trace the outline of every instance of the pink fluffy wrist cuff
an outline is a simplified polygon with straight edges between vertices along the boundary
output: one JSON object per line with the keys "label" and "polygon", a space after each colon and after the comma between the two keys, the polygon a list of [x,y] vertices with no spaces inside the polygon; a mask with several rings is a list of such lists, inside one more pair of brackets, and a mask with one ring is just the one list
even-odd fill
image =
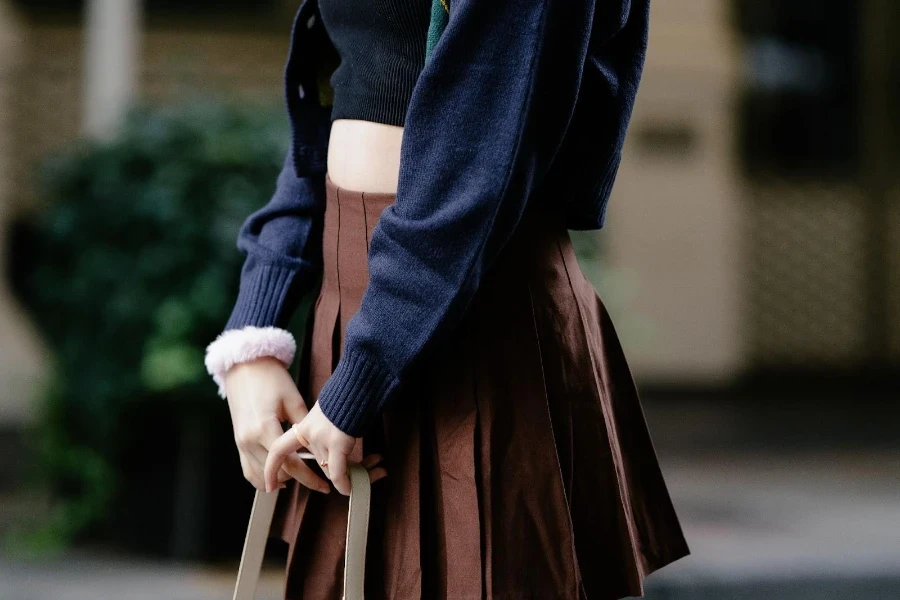
{"label": "pink fluffy wrist cuff", "polygon": [[274,357],[288,368],[293,361],[296,351],[296,343],[292,334],[286,330],[270,326],[264,327],[247,326],[240,329],[229,330],[220,334],[206,349],[205,364],[207,370],[218,387],[218,395],[226,399],[225,376],[229,369],[235,365],[264,357]]}

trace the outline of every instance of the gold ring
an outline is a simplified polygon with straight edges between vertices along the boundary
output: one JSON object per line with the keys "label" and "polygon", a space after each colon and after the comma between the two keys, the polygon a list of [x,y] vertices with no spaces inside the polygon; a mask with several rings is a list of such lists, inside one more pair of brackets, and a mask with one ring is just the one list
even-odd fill
{"label": "gold ring", "polygon": [[309,443],[306,439],[300,432],[298,426],[300,422],[293,424],[292,428],[299,443],[304,447],[308,447]]}

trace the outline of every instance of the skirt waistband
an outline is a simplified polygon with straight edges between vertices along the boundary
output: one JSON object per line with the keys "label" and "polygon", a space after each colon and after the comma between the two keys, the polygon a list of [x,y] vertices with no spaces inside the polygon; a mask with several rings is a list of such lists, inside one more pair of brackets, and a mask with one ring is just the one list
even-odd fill
{"label": "skirt waistband", "polygon": [[[326,207],[323,237],[323,262],[324,269],[323,286],[327,297],[340,300],[340,331],[342,352],[345,317],[358,309],[369,278],[368,267],[368,251],[373,232],[383,210],[395,203],[397,199],[394,193],[356,191],[343,188],[334,183],[326,173]],[[530,199],[515,229],[492,266],[493,277],[516,277],[526,272],[536,276],[547,267],[552,268],[559,247],[569,247],[571,243],[564,219],[545,199],[535,196]]]}
{"label": "skirt waistband", "polygon": [[375,192],[368,192],[346,189],[335,184],[326,173],[325,179],[326,189],[326,210],[329,205],[337,204],[342,209],[346,209],[353,212],[360,208],[364,208],[364,213],[366,217],[366,224],[369,230],[369,236],[383,209],[395,202],[397,196],[393,193]]}

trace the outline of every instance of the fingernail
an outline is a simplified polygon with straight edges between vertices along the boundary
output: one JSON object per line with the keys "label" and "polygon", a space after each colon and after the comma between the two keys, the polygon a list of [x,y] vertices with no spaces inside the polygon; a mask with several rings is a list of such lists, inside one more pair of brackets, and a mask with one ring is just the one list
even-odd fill
{"label": "fingernail", "polygon": [[319,491],[325,494],[326,494],[330,493],[331,489],[330,486],[323,486],[318,489],[318,491]]}

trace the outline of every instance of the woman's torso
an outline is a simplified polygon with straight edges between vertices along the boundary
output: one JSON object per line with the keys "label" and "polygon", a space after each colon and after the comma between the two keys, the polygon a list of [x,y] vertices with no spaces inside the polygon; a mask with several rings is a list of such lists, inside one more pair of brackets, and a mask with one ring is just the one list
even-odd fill
{"label": "woman's torso", "polygon": [[402,127],[368,121],[345,119],[338,119],[333,122],[330,134],[327,161],[327,170],[332,181],[341,188],[359,191],[385,193],[396,193],[400,162],[400,148],[403,131]]}
{"label": "woman's torso", "polygon": [[333,124],[330,136],[327,169],[333,182],[343,188],[361,191],[396,193],[399,169],[402,127],[413,88],[425,61],[425,49],[430,13],[430,0],[320,0],[320,9],[324,26],[341,60],[331,79],[334,90]]}

